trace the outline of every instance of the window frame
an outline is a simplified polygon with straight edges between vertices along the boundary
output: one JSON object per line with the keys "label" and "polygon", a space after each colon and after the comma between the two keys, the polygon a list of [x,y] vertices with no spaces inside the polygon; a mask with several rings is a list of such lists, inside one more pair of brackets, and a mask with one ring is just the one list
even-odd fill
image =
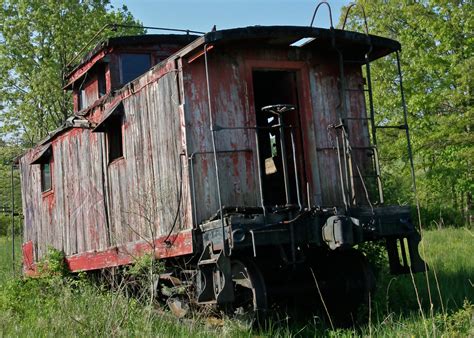
{"label": "window frame", "polygon": [[[53,191],[53,165],[52,156],[49,156],[48,160],[44,162],[40,163],[40,186],[42,194],[47,194]],[[45,170],[45,166],[48,166],[49,170],[49,174],[48,179],[49,187],[46,188],[45,179],[45,174],[44,176]]]}
{"label": "window frame", "polygon": [[111,164],[124,158],[124,138],[123,136],[124,114],[120,113],[110,118],[107,122],[107,126],[105,131],[107,143],[107,148],[108,164]]}
{"label": "window frame", "polygon": [[[120,84],[123,85],[130,82],[144,74],[147,71],[152,67],[153,67],[153,63],[152,54],[148,52],[139,51],[135,52],[125,51],[119,54],[119,76]],[[148,56],[149,66],[144,72],[138,75],[126,82],[124,81],[123,62],[123,57],[127,55],[144,55]]]}

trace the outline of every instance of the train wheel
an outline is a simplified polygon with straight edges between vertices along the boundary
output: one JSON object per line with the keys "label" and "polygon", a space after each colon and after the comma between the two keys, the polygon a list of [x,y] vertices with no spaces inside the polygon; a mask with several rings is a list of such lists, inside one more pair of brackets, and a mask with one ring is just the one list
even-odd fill
{"label": "train wheel", "polygon": [[325,300],[328,304],[329,313],[337,324],[341,326],[347,326],[356,323],[358,318],[360,318],[362,313],[360,310],[362,305],[368,305],[373,293],[375,289],[375,278],[371,267],[367,259],[363,254],[356,250],[349,250],[336,253],[329,259],[328,274],[329,278],[328,283],[328,287],[325,292]]}
{"label": "train wheel", "polygon": [[232,260],[232,279],[234,286],[234,290],[235,300],[232,307],[233,314],[238,318],[253,323],[262,323],[265,317],[267,306],[267,298],[266,289],[263,277],[258,267],[253,262],[245,262],[238,260]]}

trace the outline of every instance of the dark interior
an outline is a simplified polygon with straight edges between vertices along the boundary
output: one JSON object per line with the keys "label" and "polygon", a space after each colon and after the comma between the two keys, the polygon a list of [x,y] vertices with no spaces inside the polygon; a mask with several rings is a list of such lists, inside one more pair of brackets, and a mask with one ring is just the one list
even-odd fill
{"label": "dark interior", "polygon": [[254,70],[253,75],[253,82],[256,118],[259,129],[258,134],[264,204],[268,206],[279,206],[297,203],[297,196],[294,163],[291,138],[291,131],[289,127],[284,128],[284,134],[288,173],[288,185],[290,200],[286,202],[285,185],[283,171],[282,152],[280,140],[280,130],[278,126],[278,116],[271,113],[262,111],[262,107],[279,104],[290,104],[296,106],[296,110],[282,114],[284,126],[293,126],[300,187],[302,180],[301,173],[302,153],[300,125],[298,106],[297,79],[296,72],[279,70]]}

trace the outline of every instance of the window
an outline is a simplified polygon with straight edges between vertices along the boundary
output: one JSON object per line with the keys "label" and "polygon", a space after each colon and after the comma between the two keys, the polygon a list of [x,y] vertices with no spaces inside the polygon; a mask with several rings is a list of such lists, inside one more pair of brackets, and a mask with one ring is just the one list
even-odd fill
{"label": "window", "polygon": [[101,97],[105,95],[106,93],[106,70],[105,66],[102,66],[98,68],[98,73],[97,71],[98,77],[98,87],[99,97]]}
{"label": "window", "polygon": [[41,188],[42,192],[46,192],[51,190],[52,188],[52,183],[51,166],[51,162],[46,162],[48,163],[42,163],[41,166]]}
{"label": "window", "polygon": [[34,165],[39,164],[40,166],[40,177],[41,191],[44,193],[52,190],[53,186],[52,185],[52,167],[53,159],[52,144],[46,144],[37,154],[35,158],[30,162],[30,165]]}
{"label": "window", "polygon": [[111,120],[107,122],[107,134],[109,157],[109,163],[119,158],[123,157],[123,146],[122,123],[122,117],[123,116],[119,115],[109,119]]}
{"label": "window", "polygon": [[78,92],[78,109],[79,111],[83,109],[84,108],[86,108],[87,104],[87,100],[86,93],[84,89],[80,89]]}
{"label": "window", "polygon": [[120,75],[122,84],[128,83],[144,73],[151,68],[150,54],[120,54]]}

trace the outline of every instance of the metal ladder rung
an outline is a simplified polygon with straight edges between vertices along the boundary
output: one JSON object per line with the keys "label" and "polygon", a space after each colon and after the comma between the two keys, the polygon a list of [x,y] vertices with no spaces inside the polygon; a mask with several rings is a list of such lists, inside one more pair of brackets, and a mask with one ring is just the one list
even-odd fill
{"label": "metal ladder rung", "polygon": [[[376,148],[377,147],[371,146],[351,146],[351,149],[354,150],[372,150]],[[331,150],[336,150],[336,147],[316,147],[317,152],[318,151]]]}
{"label": "metal ladder rung", "polygon": [[388,125],[386,126],[375,126],[375,128],[380,129],[399,129],[403,130],[408,128],[407,127],[406,125]]}
{"label": "metal ladder rung", "polygon": [[346,117],[341,120],[372,120],[369,118],[364,118],[350,117]]}
{"label": "metal ladder rung", "polygon": [[368,92],[368,89],[354,89],[348,88],[350,89],[345,89],[346,91],[353,92]]}
{"label": "metal ladder rung", "polygon": [[365,64],[366,62],[366,60],[345,60],[342,62],[349,64]]}

